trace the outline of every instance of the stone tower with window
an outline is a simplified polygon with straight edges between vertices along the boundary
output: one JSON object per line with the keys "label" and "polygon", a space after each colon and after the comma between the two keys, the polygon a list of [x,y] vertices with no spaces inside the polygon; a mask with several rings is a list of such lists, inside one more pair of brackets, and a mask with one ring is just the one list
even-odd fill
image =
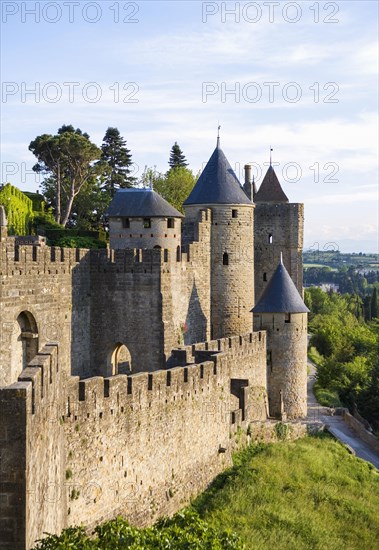
{"label": "stone tower with window", "polygon": [[307,413],[307,313],[309,312],[283,263],[281,258],[280,262],[253,310],[254,316],[254,330],[267,330],[267,386],[270,416],[284,420],[304,417]]}
{"label": "stone tower with window", "polygon": [[303,204],[295,203],[290,203],[282,188],[272,165],[270,165],[259,189],[254,197],[255,209],[255,224],[254,231],[255,253],[255,301],[258,301],[272,276],[277,266],[278,259],[281,252],[283,255],[283,262],[298,291],[302,296],[303,290],[303,278],[302,253],[303,243],[304,209]]}
{"label": "stone tower with window", "polygon": [[164,199],[150,188],[119,189],[105,214],[109,217],[110,249],[147,249],[158,248],[167,249],[175,252],[180,249],[181,241],[181,218],[184,216]]}
{"label": "stone tower with window", "polygon": [[250,311],[254,301],[254,206],[245,193],[222,150],[218,139],[216,147],[194,188],[184,203],[185,217],[183,236],[184,240],[190,242],[196,234],[196,226],[200,211],[206,208],[211,210],[211,283],[210,287],[211,309],[211,335],[212,339],[246,333],[251,330],[251,320]]}

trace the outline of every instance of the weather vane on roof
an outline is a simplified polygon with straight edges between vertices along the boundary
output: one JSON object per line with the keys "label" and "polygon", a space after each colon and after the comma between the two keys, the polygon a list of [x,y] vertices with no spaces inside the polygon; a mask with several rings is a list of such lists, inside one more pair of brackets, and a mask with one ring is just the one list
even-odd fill
{"label": "weather vane on roof", "polygon": [[217,142],[217,147],[221,146],[220,145],[220,130],[221,126],[218,121],[218,127]]}
{"label": "weather vane on roof", "polygon": [[273,149],[270,145],[270,167],[272,164],[272,155]]}

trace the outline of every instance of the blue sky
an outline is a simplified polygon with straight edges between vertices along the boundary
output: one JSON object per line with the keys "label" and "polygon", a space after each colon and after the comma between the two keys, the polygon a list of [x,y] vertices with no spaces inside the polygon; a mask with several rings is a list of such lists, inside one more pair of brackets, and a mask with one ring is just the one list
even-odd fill
{"label": "blue sky", "polygon": [[323,249],[333,242],[343,251],[378,251],[378,83],[378,5],[376,1],[307,2],[149,2],[84,1],[16,2],[2,0],[1,182],[7,180],[25,190],[36,190],[39,179],[30,171],[36,159],[28,150],[29,142],[41,133],[54,133],[63,124],[72,124],[89,133],[93,141],[99,145],[108,126],[117,126],[132,152],[137,177],[147,165],[166,172],[170,147],[176,141],[180,144],[193,170],[198,173],[215,148],[218,122],[221,126],[221,145],[237,175],[243,180],[243,164],[251,162],[259,184],[266,169],[271,145],[276,172],[291,202],[305,202],[305,246]]}

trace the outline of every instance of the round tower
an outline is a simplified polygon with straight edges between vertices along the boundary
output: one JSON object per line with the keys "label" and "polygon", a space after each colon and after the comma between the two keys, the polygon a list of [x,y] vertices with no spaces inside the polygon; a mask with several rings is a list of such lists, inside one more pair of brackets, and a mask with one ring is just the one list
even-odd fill
{"label": "round tower", "polygon": [[211,289],[210,293],[211,307],[211,335],[212,339],[250,332],[251,328],[250,310],[254,302],[254,228],[254,206],[245,193],[222,150],[218,138],[217,146],[191,193],[184,203],[187,227],[195,227],[200,211],[205,207],[211,209],[212,220],[211,225]]}
{"label": "round tower", "polygon": [[292,419],[304,417],[307,413],[307,314],[309,310],[305,305],[296,287],[288,273],[281,259],[281,260],[257,304],[253,309],[254,317],[254,330],[267,330],[267,380],[270,416],[283,419],[287,418]]}
{"label": "round tower", "polygon": [[168,249],[174,252],[180,251],[181,239],[181,220],[184,216],[158,194],[149,188],[134,188],[130,189],[121,189],[117,191],[106,213],[109,218],[110,249],[146,249],[159,248]]}

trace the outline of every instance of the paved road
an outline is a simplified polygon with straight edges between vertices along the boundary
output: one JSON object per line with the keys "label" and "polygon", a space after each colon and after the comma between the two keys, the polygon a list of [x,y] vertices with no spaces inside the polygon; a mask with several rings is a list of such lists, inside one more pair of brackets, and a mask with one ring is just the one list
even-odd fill
{"label": "paved road", "polygon": [[313,391],[316,370],[314,364],[308,361],[310,371],[308,377],[308,413],[307,417],[308,421],[327,425],[328,429],[335,437],[348,446],[353,451],[355,455],[369,462],[379,469],[379,456],[364,442],[360,439],[356,432],[345,423],[341,416],[331,416],[330,408],[321,406],[316,400]]}

